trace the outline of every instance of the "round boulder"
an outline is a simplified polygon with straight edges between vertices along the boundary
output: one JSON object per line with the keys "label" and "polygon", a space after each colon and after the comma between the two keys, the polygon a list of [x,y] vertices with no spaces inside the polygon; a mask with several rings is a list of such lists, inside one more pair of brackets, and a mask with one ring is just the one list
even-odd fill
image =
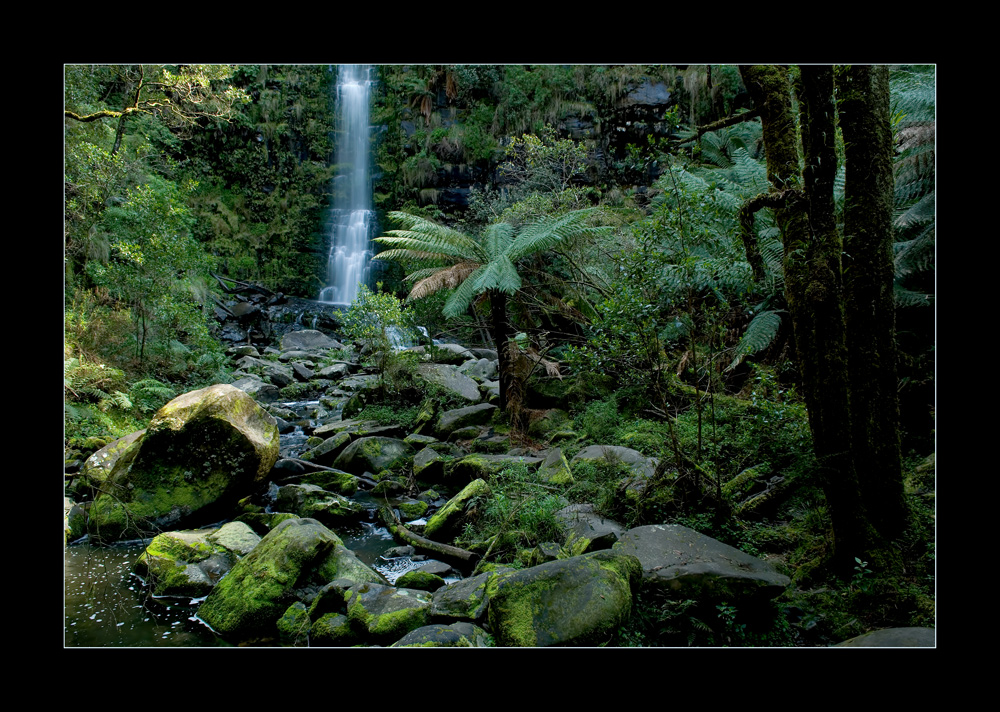
{"label": "round boulder", "polygon": [[94,540],[105,541],[144,537],[162,531],[219,519],[240,499],[250,494],[266,478],[278,457],[279,438],[276,421],[243,391],[230,385],[220,384],[187,393],[169,402],[155,414],[144,434],[122,450],[111,467],[90,512],[89,531]]}

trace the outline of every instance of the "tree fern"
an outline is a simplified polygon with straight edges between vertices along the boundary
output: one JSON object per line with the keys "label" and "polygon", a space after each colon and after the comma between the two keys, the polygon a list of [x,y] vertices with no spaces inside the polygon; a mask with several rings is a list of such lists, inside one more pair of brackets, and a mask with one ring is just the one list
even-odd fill
{"label": "tree fern", "polygon": [[747,327],[746,331],[734,350],[734,358],[726,370],[731,370],[740,364],[745,357],[761,351],[770,346],[779,331],[781,323],[780,311],[776,310],[758,312]]}

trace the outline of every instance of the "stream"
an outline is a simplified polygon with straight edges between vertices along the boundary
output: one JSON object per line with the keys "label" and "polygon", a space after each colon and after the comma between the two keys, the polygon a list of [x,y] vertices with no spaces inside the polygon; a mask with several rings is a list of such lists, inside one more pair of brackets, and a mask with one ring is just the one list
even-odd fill
{"label": "stream", "polygon": [[[210,647],[229,646],[195,616],[202,599],[154,597],[140,578],[131,571],[132,564],[142,553],[149,540],[136,540],[109,547],[91,546],[85,538],[66,547],[64,575],[64,643],[66,647]],[[397,545],[392,536],[377,520],[377,503],[365,492],[360,489],[353,499],[366,508],[367,516],[353,527],[340,529],[336,532],[361,561],[376,570],[392,584],[405,573],[426,564],[430,559],[403,557],[385,558],[383,554]],[[308,436],[298,425],[294,431],[280,436],[280,458],[297,457],[304,449]],[[319,406],[317,401],[279,404],[307,417]],[[444,580],[457,580],[457,574]]]}

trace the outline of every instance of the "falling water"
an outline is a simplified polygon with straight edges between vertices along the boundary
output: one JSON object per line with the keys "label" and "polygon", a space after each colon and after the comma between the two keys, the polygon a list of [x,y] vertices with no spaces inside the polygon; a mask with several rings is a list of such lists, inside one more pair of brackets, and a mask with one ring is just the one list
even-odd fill
{"label": "falling water", "polygon": [[369,99],[371,82],[369,65],[340,65],[338,69],[337,96],[340,132],[337,142],[336,157],[338,172],[334,186],[335,197],[327,271],[326,286],[320,291],[319,300],[340,305],[347,305],[353,302],[357,294],[359,283],[366,283],[371,256],[370,243],[370,230],[373,217],[371,188],[369,174]]}

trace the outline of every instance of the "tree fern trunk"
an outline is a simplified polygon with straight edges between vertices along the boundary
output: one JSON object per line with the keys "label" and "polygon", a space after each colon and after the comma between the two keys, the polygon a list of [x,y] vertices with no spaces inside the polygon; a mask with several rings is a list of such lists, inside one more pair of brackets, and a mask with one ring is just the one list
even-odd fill
{"label": "tree fern trunk", "polygon": [[489,290],[488,294],[490,306],[494,340],[498,351],[499,379],[499,406],[502,411],[506,411],[508,404],[508,392],[511,382],[511,356],[509,342],[509,327],[507,319],[507,299],[506,294],[498,290]]}

